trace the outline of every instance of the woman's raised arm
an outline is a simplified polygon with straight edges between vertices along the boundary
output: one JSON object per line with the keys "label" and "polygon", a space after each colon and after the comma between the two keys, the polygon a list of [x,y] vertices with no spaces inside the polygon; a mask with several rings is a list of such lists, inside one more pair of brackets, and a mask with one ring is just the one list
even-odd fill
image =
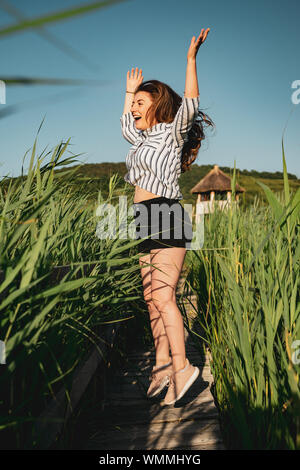
{"label": "woman's raised arm", "polygon": [[134,144],[139,135],[139,131],[136,129],[132,113],[131,112],[131,108],[134,96],[134,92],[143,79],[142,74],[142,70],[138,71],[137,67],[134,73],[134,68],[131,69],[131,75],[129,70],[127,74],[126,93],[123,113],[120,118],[122,133],[125,139],[130,143]]}
{"label": "woman's raised arm", "polygon": [[208,27],[205,31],[203,27],[197,41],[195,36],[193,36],[190,45],[187,56],[186,80],[185,85],[185,91],[184,95],[188,98],[193,98],[198,96],[199,94],[198,81],[197,77],[196,58],[197,53],[200,46],[205,40],[210,29]]}
{"label": "woman's raised arm", "polygon": [[191,41],[187,56],[187,65],[186,74],[185,93],[181,105],[177,111],[173,123],[172,130],[172,134],[177,146],[183,145],[193,124],[194,120],[198,117],[198,110],[200,99],[199,94],[196,65],[196,55],[200,46],[205,40],[209,30],[209,27],[203,34],[204,28],[202,31],[196,42],[194,35]]}
{"label": "woman's raised arm", "polygon": [[142,68],[138,73],[138,68],[137,66],[134,72],[134,68],[133,67],[130,74],[130,71],[127,72],[127,77],[126,90],[124,107],[123,114],[130,112],[133,99],[135,90],[142,82],[144,77],[142,75]]}

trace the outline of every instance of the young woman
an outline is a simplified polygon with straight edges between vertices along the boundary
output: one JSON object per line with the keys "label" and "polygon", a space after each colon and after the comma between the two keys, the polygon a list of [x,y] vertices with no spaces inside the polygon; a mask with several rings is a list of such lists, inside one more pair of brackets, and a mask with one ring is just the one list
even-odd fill
{"label": "young woman", "polygon": [[[157,80],[143,81],[142,71],[137,68],[127,72],[127,85],[124,109],[120,121],[123,135],[132,145],[126,159],[128,173],[124,176],[125,181],[135,186],[134,203],[134,215],[137,228],[146,228],[149,233],[139,235],[137,230],[137,239],[143,238],[138,247],[144,296],[149,312],[156,353],[156,363],[152,370],[150,377],[151,383],[147,393],[148,398],[155,396],[167,385],[168,390],[164,400],[165,404],[173,404],[183,396],[198,376],[199,369],[190,364],[185,354],[184,326],[181,314],[176,303],[176,288],[184,261],[187,245],[192,240],[191,221],[179,201],[182,197],[178,183],[181,172],[187,171],[196,157],[202,141],[205,137],[203,130],[203,121],[208,125],[213,125],[212,121],[198,109],[200,100],[197,80],[196,57],[199,47],[205,40],[210,29],[202,29],[198,39],[193,35],[187,54],[187,62],[185,91],[183,99],[166,84]],[[164,223],[167,218],[169,223],[167,230]],[[158,216],[163,211],[163,217]]]}

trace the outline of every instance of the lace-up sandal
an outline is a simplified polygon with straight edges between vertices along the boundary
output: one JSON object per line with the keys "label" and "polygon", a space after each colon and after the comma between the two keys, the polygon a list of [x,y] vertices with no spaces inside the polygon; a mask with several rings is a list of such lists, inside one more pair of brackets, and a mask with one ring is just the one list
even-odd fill
{"label": "lace-up sandal", "polygon": [[186,364],[184,368],[177,371],[172,374],[169,381],[168,390],[163,402],[167,405],[173,404],[181,398],[184,397],[183,396],[191,386],[198,376],[200,371],[198,367],[192,366],[186,357]]}
{"label": "lace-up sandal", "polygon": [[170,377],[173,372],[172,361],[162,366],[156,367],[154,366],[149,377],[149,379],[151,382],[147,392],[147,398],[151,398],[159,394],[169,383]]}

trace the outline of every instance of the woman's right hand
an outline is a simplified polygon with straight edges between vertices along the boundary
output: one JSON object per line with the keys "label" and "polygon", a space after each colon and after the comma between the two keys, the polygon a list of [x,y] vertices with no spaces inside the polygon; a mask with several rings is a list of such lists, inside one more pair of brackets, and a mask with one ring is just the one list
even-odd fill
{"label": "woman's right hand", "polygon": [[210,31],[210,28],[207,28],[206,31],[203,27],[199,36],[196,41],[196,36],[193,36],[191,41],[187,56],[187,60],[192,59],[190,60],[195,60],[199,49],[200,45],[203,44],[206,39],[207,36],[209,31]]}
{"label": "woman's right hand", "polygon": [[136,88],[142,83],[144,77],[142,75],[142,68],[138,73],[138,67],[136,67],[135,72],[133,67],[131,70],[131,74],[129,70],[127,73],[127,85],[126,90],[131,92],[135,92]]}

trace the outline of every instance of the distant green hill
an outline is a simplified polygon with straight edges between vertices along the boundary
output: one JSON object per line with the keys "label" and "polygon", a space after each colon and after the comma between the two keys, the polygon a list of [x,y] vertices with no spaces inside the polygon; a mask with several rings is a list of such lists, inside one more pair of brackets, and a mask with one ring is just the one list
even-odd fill
{"label": "distant green hill", "polygon": [[[115,163],[106,162],[102,163],[96,163],[76,165],[69,165],[56,169],[55,174],[70,169],[75,170],[74,176],[69,184],[75,189],[87,195],[89,199],[96,199],[99,189],[105,198],[108,193],[109,181],[111,176],[115,174],[119,175],[119,182],[116,188],[122,190],[126,185],[129,191],[134,192],[134,187],[125,183],[123,178],[127,171],[125,162]],[[256,181],[261,181],[269,187],[273,191],[283,191],[283,174],[280,172],[260,172],[253,170],[249,171],[236,169],[237,183],[246,189],[246,192],[240,195],[240,204],[246,206],[252,203],[256,195],[261,197],[261,200],[266,202],[264,192]],[[183,197],[182,203],[195,203],[198,195],[189,192],[215,165],[203,165],[193,164],[190,171],[183,173],[180,177],[179,182]],[[300,179],[295,175],[288,173],[289,183],[292,191],[295,191],[300,185]],[[233,168],[218,166],[222,171],[230,176],[233,176]],[[4,184],[8,184],[8,178]]]}
{"label": "distant green hill", "polygon": [[[248,205],[253,202],[255,195],[260,196],[266,202],[263,190],[255,181],[261,181],[269,187],[273,191],[283,191],[283,174],[280,172],[260,172],[253,170],[249,171],[236,169],[237,181],[247,191],[240,196],[241,203]],[[124,186],[125,182],[123,178],[127,171],[125,163],[113,163],[105,162],[96,164],[85,164],[78,168],[77,176],[78,180],[82,182],[85,180],[89,180],[88,189],[91,194],[97,191],[100,186],[104,196],[107,192],[108,182],[110,177],[114,174],[120,175],[120,185]],[[179,182],[183,197],[183,203],[196,203],[197,195],[190,193],[191,188],[195,186],[215,165],[203,165],[193,164],[190,171],[183,173],[180,177]],[[300,185],[300,180],[296,175],[288,173],[289,183],[292,191],[295,191]],[[233,168],[218,166],[222,171],[230,176],[233,176]],[[134,191],[134,188],[129,185],[127,186]]]}

